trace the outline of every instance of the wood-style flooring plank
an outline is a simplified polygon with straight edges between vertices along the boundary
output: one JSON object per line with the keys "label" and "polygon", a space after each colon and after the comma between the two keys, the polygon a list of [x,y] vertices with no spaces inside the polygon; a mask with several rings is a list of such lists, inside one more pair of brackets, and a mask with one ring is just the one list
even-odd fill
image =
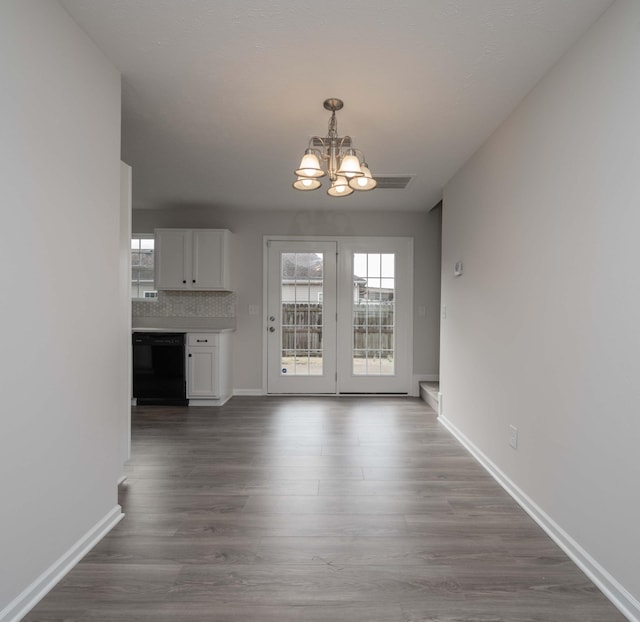
{"label": "wood-style flooring plank", "polygon": [[132,409],[132,453],[127,480],[118,490],[126,516],[23,620],[29,622],[448,622],[623,622],[624,618],[551,540],[450,435],[425,403],[413,398],[327,397],[242,397],[212,408],[140,407]]}

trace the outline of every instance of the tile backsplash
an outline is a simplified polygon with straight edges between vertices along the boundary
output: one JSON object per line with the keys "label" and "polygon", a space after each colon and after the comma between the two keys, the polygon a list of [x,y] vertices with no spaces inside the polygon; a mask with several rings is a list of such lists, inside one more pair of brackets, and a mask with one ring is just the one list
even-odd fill
{"label": "tile backsplash", "polygon": [[132,317],[216,317],[231,318],[235,317],[236,295],[232,292],[223,292],[159,291],[157,299],[137,300],[132,301]]}

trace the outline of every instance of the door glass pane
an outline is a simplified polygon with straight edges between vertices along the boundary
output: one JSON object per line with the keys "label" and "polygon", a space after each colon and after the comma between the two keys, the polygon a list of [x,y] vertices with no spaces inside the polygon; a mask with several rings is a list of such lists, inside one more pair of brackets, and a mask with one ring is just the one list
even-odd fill
{"label": "door glass pane", "polygon": [[323,275],[324,253],[281,253],[281,320],[282,338],[280,364],[280,375],[310,376],[323,374],[322,323]]}
{"label": "door glass pane", "polygon": [[395,374],[394,356],[395,344],[394,302],[395,298],[395,253],[353,253],[354,277],[354,296],[352,326],[353,330],[352,363],[352,371],[354,375],[378,376]]}

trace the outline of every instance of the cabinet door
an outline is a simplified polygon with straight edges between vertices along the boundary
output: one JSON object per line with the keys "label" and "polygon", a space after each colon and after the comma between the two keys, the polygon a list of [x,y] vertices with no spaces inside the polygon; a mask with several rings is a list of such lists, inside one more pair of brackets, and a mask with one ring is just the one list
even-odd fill
{"label": "cabinet door", "polygon": [[182,229],[161,229],[156,231],[155,273],[156,289],[161,290],[170,290],[191,289],[192,284],[191,257],[192,252],[191,231]]}
{"label": "cabinet door", "polygon": [[212,346],[189,347],[188,351],[188,382],[187,386],[189,398],[205,397],[210,398],[218,396],[218,389],[217,348]]}
{"label": "cabinet door", "polygon": [[193,289],[216,290],[230,290],[228,256],[228,232],[224,230],[193,230],[193,268],[192,285]]}

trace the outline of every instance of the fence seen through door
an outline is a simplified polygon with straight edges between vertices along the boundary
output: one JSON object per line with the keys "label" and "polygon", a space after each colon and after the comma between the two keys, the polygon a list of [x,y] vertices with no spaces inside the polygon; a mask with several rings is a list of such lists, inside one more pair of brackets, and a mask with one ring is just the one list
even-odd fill
{"label": "fence seen through door", "polygon": [[[395,257],[393,253],[354,253],[353,258],[354,265],[352,318],[353,328],[352,359],[352,374],[357,375],[393,375],[395,371],[394,361],[395,337]],[[281,260],[282,291],[281,297],[282,355],[282,372],[295,375],[307,375],[322,374],[323,364],[323,288],[322,255],[317,253],[282,253]]]}
{"label": "fence seen through door", "polygon": [[[353,374],[393,374],[394,328],[394,302],[385,301],[367,301],[353,304]],[[311,374],[322,373],[322,319],[323,307],[321,303],[305,303],[283,302],[281,311],[282,323],[282,337],[283,365],[290,367],[289,373],[300,374]]]}

